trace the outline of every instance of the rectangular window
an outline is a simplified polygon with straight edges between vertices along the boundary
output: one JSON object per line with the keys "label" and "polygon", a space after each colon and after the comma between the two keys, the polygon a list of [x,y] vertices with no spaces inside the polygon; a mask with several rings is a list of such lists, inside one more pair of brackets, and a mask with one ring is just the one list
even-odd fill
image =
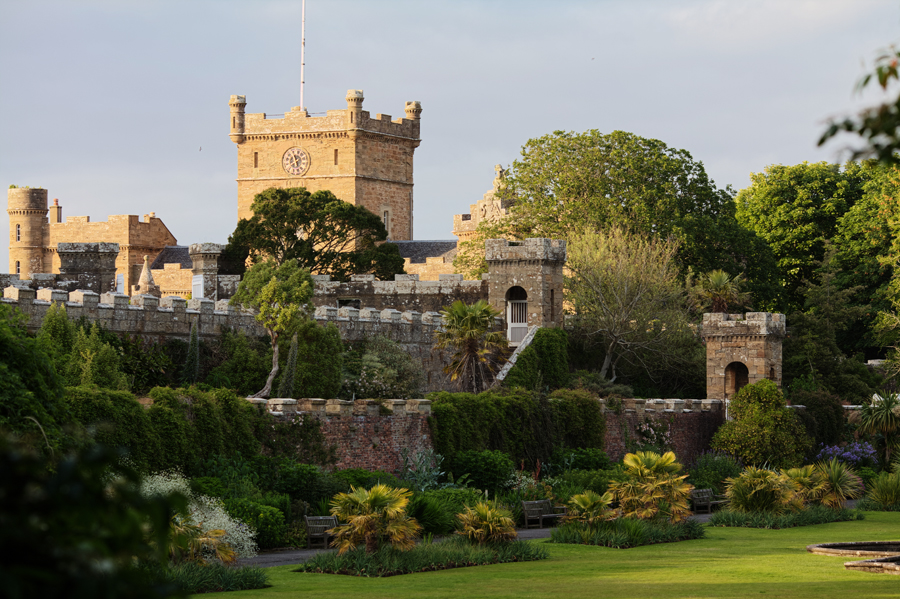
{"label": "rectangular window", "polygon": [[338,165],[338,149],[335,149],[334,152],[334,165]]}
{"label": "rectangular window", "polygon": [[21,225],[17,223],[16,228],[16,242],[20,242],[21,240]]}
{"label": "rectangular window", "polygon": [[20,263],[21,262],[17,261],[15,263],[15,273],[16,275],[20,275],[21,274],[20,269]]}
{"label": "rectangular window", "polygon": [[258,152],[254,152],[254,168],[258,168]]}

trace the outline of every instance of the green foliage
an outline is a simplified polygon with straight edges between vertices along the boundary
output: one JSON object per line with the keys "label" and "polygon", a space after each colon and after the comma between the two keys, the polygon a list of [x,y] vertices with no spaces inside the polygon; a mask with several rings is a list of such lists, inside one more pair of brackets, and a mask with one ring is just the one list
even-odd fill
{"label": "green foliage", "polygon": [[278,509],[247,499],[234,498],[223,501],[229,515],[244,522],[257,532],[256,540],[261,550],[283,546],[283,538],[287,530],[284,513]]}
{"label": "green foliage", "polygon": [[517,464],[523,461],[532,469],[538,461],[548,462],[558,447],[600,448],[604,446],[604,418],[599,402],[589,400],[586,396],[559,391],[548,401],[522,388],[510,390],[493,390],[479,394],[437,392],[427,395],[432,402],[432,415],[429,422],[436,451],[451,461],[456,451],[489,449],[505,451]]}
{"label": "green foliage", "polygon": [[327,444],[321,429],[321,424],[316,418],[295,414],[280,418],[276,418],[268,414],[264,414],[257,420],[256,435],[263,447],[264,451],[273,456],[287,456],[304,463],[327,465],[336,462],[336,448]]}
{"label": "green foliage", "polygon": [[200,361],[199,355],[200,349],[199,335],[197,327],[197,321],[192,321],[189,347],[187,357],[183,371],[183,379],[186,385],[190,385],[198,382]]}
{"label": "green foliage", "polygon": [[598,372],[585,370],[578,370],[570,376],[569,387],[577,389],[584,389],[592,392],[601,398],[616,396],[623,398],[630,398],[635,396],[631,387],[620,383],[613,383],[601,376]]}
{"label": "green foliage", "polygon": [[729,409],[733,419],[723,424],[714,435],[711,445],[713,449],[730,454],[745,464],[756,465],[768,464],[774,467],[790,467],[798,465],[810,449],[812,444],[797,416],[786,405],[782,394],[771,380],[763,380],[754,384],[743,387],[731,401]]}
{"label": "green foliage", "polygon": [[598,528],[602,522],[615,519],[618,514],[610,508],[614,500],[614,496],[611,492],[607,492],[602,495],[586,489],[583,493],[573,495],[567,502],[569,510],[565,517],[565,522],[576,522],[588,529]]}
{"label": "green foliage", "polygon": [[0,439],[0,542],[9,549],[0,563],[0,578],[3,582],[3,595],[14,599],[40,597],[94,598],[99,597],[165,597],[172,589],[163,587],[157,578],[135,567],[135,559],[163,561],[167,553],[169,521],[175,511],[184,508],[184,498],[174,495],[145,498],[138,491],[139,477],[136,471],[124,465],[119,452],[100,445],[90,446],[52,461],[3,435]]}
{"label": "green foliage", "polygon": [[806,407],[802,410],[797,410],[798,417],[805,427],[808,435],[816,446],[823,445],[835,445],[841,442],[846,421],[845,411],[839,397],[825,390],[811,391],[799,389],[791,391],[790,396],[792,405],[801,405]]}
{"label": "green foliage", "polygon": [[259,339],[247,337],[243,332],[236,332],[227,330],[222,333],[221,341],[222,347],[227,357],[223,362],[212,369],[207,377],[205,382],[215,387],[233,389],[239,394],[245,397],[250,395],[263,386],[271,366],[271,349]]}
{"label": "green foliage", "polygon": [[220,478],[213,476],[194,477],[190,482],[192,491],[196,494],[219,498],[226,498],[229,494],[229,489]]}
{"label": "green foliage", "polygon": [[717,269],[704,274],[699,277],[696,287],[688,290],[697,296],[699,307],[702,311],[709,311],[715,313],[732,313],[737,311],[749,302],[749,294],[741,290],[744,280],[741,274],[732,276],[723,270]]}
{"label": "green foliage", "polygon": [[852,510],[844,508],[836,510],[820,505],[813,505],[798,511],[786,513],[780,513],[769,511],[742,512],[725,509],[713,513],[709,522],[711,526],[756,528],[769,529],[780,529],[821,524],[833,522],[844,522],[864,519],[864,515],[861,510]]}
{"label": "green foliage", "polygon": [[480,545],[493,545],[512,542],[517,538],[515,523],[509,512],[494,504],[482,501],[465,508],[464,512],[456,515],[461,525],[457,533],[464,536],[472,543]]}
{"label": "green foliage", "polygon": [[625,516],[645,520],[656,520],[663,519],[676,523],[686,519],[690,514],[689,504],[690,492],[693,487],[684,481],[688,475],[678,475],[682,468],[673,452],[667,452],[661,455],[653,452],[643,451],[627,454],[623,459],[624,472],[627,476],[627,480],[612,482],[610,489]]}
{"label": "green foliage", "polygon": [[553,486],[555,495],[563,496],[562,489],[567,488],[574,490],[574,494],[589,491],[602,495],[608,491],[612,483],[628,481],[628,475],[620,469],[609,469],[607,470],[569,470],[553,477]]}
{"label": "green foliage", "polygon": [[726,479],[738,476],[743,469],[739,461],[730,455],[718,452],[705,452],[698,457],[689,470],[688,482],[698,489],[713,489],[716,495],[722,495],[725,490]]}
{"label": "green foliage", "polygon": [[870,482],[865,499],[860,501],[858,505],[861,509],[877,511],[900,511],[900,472],[883,472]]}
{"label": "green foliage", "polygon": [[514,463],[506,453],[498,450],[470,450],[456,453],[450,462],[450,469],[457,477],[468,473],[474,487],[495,492],[506,487],[515,469]]}
{"label": "green foliage", "polygon": [[802,497],[798,494],[800,488],[797,482],[785,474],[749,466],[739,476],[726,480],[726,495],[728,502],[728,510],[735,512],[751,513],[756,512],[767,512],[777,515],[800,510],[803,506]]}
{"label": "green foliage", "polygon": [[900,394],[895,393],[882,396],[874,395],[872,399],[864,405],[860,415],[860,432],[878,435],[878,445],[882,452],[883,464],[890,464],[895,447],[900,443]]}
{"label": "green foliage", "polygon": [[347,524],[341,524],[332,530],[335,537],[333,544],[343,554],[364,543],[367,555],[373,553],[380,547],[388,543],[396,549],[407,551],[413,548],[421,527],[415,520],[409,517],[406,511],[411,493],[406,489],[398,489],[379,484],[370,489],[352,488],[350,492],[336,495],[331,502],[331,514]]}
{"label": "green foliage", "polygon": [[269,578],[264,568],[248,566],[234,568],[216,561],[205,565],[194,562],[186,562],[166,567],[154,564],[142,563],[138,566],[147,571],[149,575],[177,589],[182,593],[191,594],[259,589],[269,586]]}
{"label": "green foliage", "polygon": [[42,343],[27,336],[23,324],[24,317],[14,308],[0,303],[0,427],[9,429],[28,438],[36,446],[40,445],[52,452],[67,443],[60,425],[72,420],[63,398],[62,383]]}
{"label": "green foliage", "polygon": [[294,261],[300,268],[313,272],[331,275],[334,280],[347,281],[352,274],[375,274],[380,280],[392,280],[394,274],[402,274],[404,262],[396,245],[390,243],[376,244],[387,239],[388,233],[380,217],[361,206],[342,201],[328,191],[319,191],[311,194],[303,187],[283,189],[271,188],[256,195],[251,208],[253,215],[250,219],[240,219],[224,253],[231,264],[243,261],[249,256],[254,263],[271,259],[279,265]]}
{"label": "green foliage", "polygon": [[536,332],[531,344],[520,353],[516,363],[504,379],[504,385],[511,387],[519,386],[536,390],[545,388],[556,389],[567,385],[569,377],[568,352],[568,337],[566,331],[561,328],[539,328]]}
{"label": "green foliage", "polygon": [[413,518],[422,526],[422,533],[440,536],[444,536],[453,532],[457,523],[454,519],[454,513],[446,510],[446,505],[435,497],[423,494],[416,494],[411,498],[407,511],[409,516]]}
{"label": "green foliage", "polygon": [[297,368],[295,372],[294,397],[311,397],[329,399],[337,397],[341,389],[343,364],[343,347],[338,329],[333,322],[322,327],[312,320],[302,322],[297,331],[298,339],[298,347]]}
{"label": "green foliage", "polygon": [[294,398],[295,378],[297,360],[298,342],[296,332],[292,338],[286,367],[281,376],[277,396],[281,398]]}
{"label": "green foliage", "polygon": [[501,362],[505,360],[505,352],[507,345],[506,336],[500,331],[494,330],[494,318],[500,314],[485,300],[479,300],[468,306],[459,299],[441,311],[444,325],[435,332],[435,349],[449,349],[454,352],[450,362],[444,369],[445,374],[450,375],[450,381],[457,381],[461,391],[479,392],[487,389]]}
{"label": "green foliage", "polygon": [[349,349],[344,362],[345,368],[341,396],[346,399],[356,398],[363,399],[407,399],[419,397],[425,382],[422,363],[413,357],[398,343],[383,336],[375,336],[358,343]]}
{"label": "green foliage", "polygon": [[379,577],[431,571],[443,569],[514,562],[524,562],[545,559],[549,556],[546,549],[538,545],[524,541],[485,546],[472,544],[462,537],[455,537],[440,542],[424,543],[409,551],[400,551],[387,545],[373,553],[368,553],[361,547],[343,554],[332,552],[322,552],[300,566],[297,571],[315,573],[347,574],[352,576]]}
{"label": "green foliage", "polygon": [[330,476],[344,485],[345,489],[349,490],[352,487],[362,487],[369,488],[377,484],[381,484],[395,488],[401,488],[402,485],[395,475],[382,471],[371,471],[361,468],[356,468],[352,469],[346,469],[336,470],[330,473]]}
{"label": "green foliage", "polygon": [[846,501],[856,499],[863,494],[863,483],[851,467],[835,458],[830,459],[832,460],[820,462],[815,465],[815,471],[822,483],[822,489],[817,498],[822,504],[833,509],[842,509]]}
{"label": "green foliage", "polygon": [[553,468],[555,472],[562,472],[570,470],[605,470],[610,468],[611,464],[609,457],[603,450],[595,447],[588,448],[560,449],[555,452],[552,459]]}
{"label": "green foliage", "polygon": [[589,528],[578,522],[565,523],[551,530],[551,543],[561,543],[594,545],[622,549],[658,543],[665,543],[704,538],[706,532],[702,523],[691,520],[679,522],[637,520],[626,518],[620,518],[610,521],[600,522],[595,526]]}

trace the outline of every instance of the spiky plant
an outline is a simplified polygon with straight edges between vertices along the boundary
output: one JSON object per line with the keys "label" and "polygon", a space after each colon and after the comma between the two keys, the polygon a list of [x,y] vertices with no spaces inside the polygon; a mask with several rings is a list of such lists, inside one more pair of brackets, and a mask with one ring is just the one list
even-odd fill
{"label": "spiky plant", "polygon": [[900,505],[900,470],[893,473],[883,472],[871,481],[867,495],[867,499],[883,506],[889,506]]}
{"label": "spiky plant", "polygon": [[674,523],[686,519],[690,514],[689,499],[693,486],[685,481],[688,475],[677,475],[682,467],[672,451],[661,455],[654,452],[639,452],[635,454],[629,453],[623,458],[624,470],[629,479],[612,483],[609,488],[626,517],[645,519],[665,518]]}
{"label": "spiky plant", "polygon": [[518,537],[515,528],[515,523],[509,512],[486,502],[478,502],[472,507],[466,507],[465,511],[457,516],[463,528],[456,533],[467,537],[471,542],[482,544],[495,543],[513,541]]}
{"label": "spiky plant", "polygon": [[682,465],[677,462],[677,458],[674,452],[668,451],[661,455],[651,451],[644,451],[635,453],[628,453],[623,459],[624,470],[627,475],[639,477],[645,477],[650,475],[669,474],[674,474],[682,470]]}
{"label": "spiky plant", "polygon": [[503,332],[493,330],[494,318],[500,314],[484,300],[479,300],[471,305],[467,305],[458,299],[449,307],[440,312],[444,320],[443,326],[435,333],[437,349],[450,349],[454,351],[450,364],[443,371],[450,375],[451,381],[459,381],[465,391],[479,392],[485,390],[492,379],[498,364],[498,360],[508,345]]}
{"label": "spiky plant", "polygon": [[823,483],[823,488],[819,499],[823,505],[836,509],[842,509],[846,500],[859,498],[863,492],[863,485],[861,480],[856,474],[851,467],[835,458],[829,461],[819,462],[815,467]]}
{"label": "spiky plant", "polygon": [[338,526],[330,531],[335,537],[332,546],[337,547],[340,554],[353,549],[360,544],[365,544],[366,553],[373,553],[386,541],[399,550],[408,550],[413,548],[421,528],[417,521],[407,515],[406,508],[412,493],[406,489],[391,488],[383,484],[377,484],[370,489],[351,487],[351,492],[338,494],[332,499],[330,511],[338,520],[347,523]]}
{"label": "spiky plant", "polygon": [[698,283],[700,297],[711,305],[711,311],[715,313],[727,313],[730,307],[737,307],[746,303],[750,295],[740,289],[744,281],[742,275],[731,276],[723,270],[714,270],[700,277]]}
{"label": "spiky plant", "polygon": [[827,488],[821,472],[816,466],[810,465],[803,466],[786,470],[781,470],[781,473],[796,483],[798,488],[797,492],[800,500],[805,504],[818,502]]}
{"label": "spiky plant", "polygon": [[860,431],[869,434],[882,435],[884,464],[891,464],[893,451],[900,442],[900,394],[889,394],[883,397],[875,394],[869,404],[864,405],[860,413]]}
{"label": "spiky plant", "polygon": [[786,475],[764,469],[753,467],[747,467],[738,477],[726,479],[726,495],[729,510],[740,512],[767,512],[777,514],[781,514],[801,509],[803,505],[802,500],[798,493],[799,488],[797,483]]}
{"label": "spiky plant", "polygon": [[170,559],[175,563],[190,562],[207,563],[207,555],[227,564],[233,563],[236,559],[236,554],[231,545],[223,540],[227,531],[219,529],[203,531],[201,527],[194,524],[190,519],[175,515],[170,519],[170,537],[171,543],[169,551]]}
{"label": "spiky plant", "polygon": [[619,514],[609,508],[614,500],[614,495],[608,491],[601,496],[594,491],[586,490],[585,492],[571,497],[568,503],[569,510],[564,520],[579,522],[590,528],[596,526],[601,522],[613,519]]}

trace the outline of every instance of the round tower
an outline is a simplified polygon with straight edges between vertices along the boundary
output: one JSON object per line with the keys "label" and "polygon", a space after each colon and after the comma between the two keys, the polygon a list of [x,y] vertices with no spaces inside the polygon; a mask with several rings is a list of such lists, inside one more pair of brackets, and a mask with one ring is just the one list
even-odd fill
{"label": "round tower", "polygon": [[244,141],[245,115],[246,98],[242,95],[231,95],[229,104],[230,108],[231,124],[230,137],[233,142],[239,144]]}
{"label": "round tower", "polygon": [[364,94],[363,90],[350,89],[347,92],[346,98],[348,110],[349,126],[352,128],[359,127],[359,122],[361,117],[362,107],[364,99]]}
{"label": "round tower", "polygon": [[18,274],[21,279],[29,279],[32,274],[45,272],[43,261],[44,245],[44,226],[47,222],[48,206],[48,193],[46,189],[34,188],[10,188],[8,192],[8,212],[10,224],[9,267],[10,274]]}

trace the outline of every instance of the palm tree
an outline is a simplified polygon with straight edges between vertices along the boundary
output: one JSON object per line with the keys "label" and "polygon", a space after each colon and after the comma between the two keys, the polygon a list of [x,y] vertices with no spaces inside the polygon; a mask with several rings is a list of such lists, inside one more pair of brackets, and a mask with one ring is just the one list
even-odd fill
{"label": "palm tree", "polygon": [[661,455],[654,452],[629,453],[623,458],[624,472],[628,476],[628,480],[612,482],[609,487],[626,517],[650,520],[663,517],[674,523],[682,521],[690,515],[689,502],[690,492],[694,487],[685,481],[688,475],[678,475],[683,466],[678,463],[675,454],[670,451]]}
{"label": "palm tree", "polygon": [[897,444],[900,436],[900,394],[892,394],[882,397],[876,394],[868,405],[864,405],[860,413],[860,431],[869,434],[879,434],[883,436],[884,450],[884,465],[890,464],[892,451]]}
{"label": "palm tree", "polygon": [[741,306],[749,301],[749,294],[740,290],[740,286],[744,283],[743,276],[739,274],[733,277],[723,270],[714,270],[701,276],[698,283],[698,293],[701,298],[711,304],[711,312],[716,313],[727,313],[730,306]]}
{"label": "palm tree", "polygon": [[383,542],[390,542],[393,547],[406,551],[413,547],[421,527],[416,520],[407,516],[406,509],[412,493],[406,489],[396,489],[383,484],[378,484],[369,489],[351,487],[351,492],[336,494],[331,503],[331,513],[345,523],[328,531],[336,537],[332,545],[339,548],[339,554],[354,549],[358,544],[365,543],[366,553],[374,553]]}
{"label": "palm tree", "polygon": [[441,312],[444,322],[443,327],[436,332],[436,347],[440,349],[450,348],[455,350],[451,363],[443,369],[445,373],[451,375],[451,381],[460,380],[460,384],[466,391],[479,392],[485,389],[495,373],[498,360],[507,346],[507,341],[501,331],[492,331],[494,318],[500,314],[484,300],[479,300],[472,305],[468,305],[459,300]]}

